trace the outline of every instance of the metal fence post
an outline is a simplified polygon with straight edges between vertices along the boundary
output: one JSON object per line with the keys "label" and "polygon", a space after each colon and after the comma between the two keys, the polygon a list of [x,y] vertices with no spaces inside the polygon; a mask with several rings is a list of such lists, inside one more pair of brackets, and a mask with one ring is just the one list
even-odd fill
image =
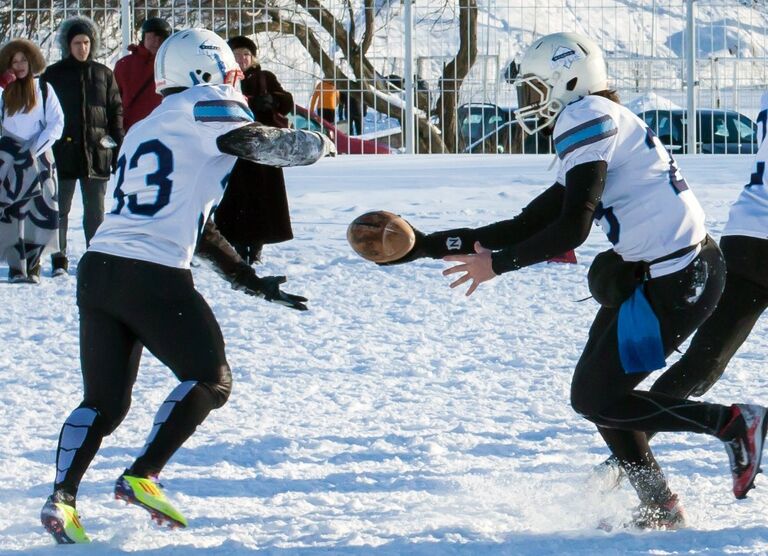
{"label": "metal fence post", "polygon": [[408,154],[415,154],[414,87],[414,66],[412,42],[413,20],[412,4],[414,0],[404,0],[404,74],[405,102],[404,120],[402,124],[405,137],[405,152]]}
{"label": "metal fence post", "polygon": [[696,42],[695,13],[694,0],[686,0],[687,8],[687,23],[686,30],[687,48],[686,53],[687,73],[686,77],[687,85],[687,137],[688,153],[697,153],[696,143],[698,122],[697,120],[695,91],[696,93]]}
{"label": "metal fence post", "polygon": [[121,53],[124,55],[128,53],[127,49],[132,40],[132,31],[131,10],[130,8],[131,0],[120,0],[121,12],[121,31],[122,38]]}

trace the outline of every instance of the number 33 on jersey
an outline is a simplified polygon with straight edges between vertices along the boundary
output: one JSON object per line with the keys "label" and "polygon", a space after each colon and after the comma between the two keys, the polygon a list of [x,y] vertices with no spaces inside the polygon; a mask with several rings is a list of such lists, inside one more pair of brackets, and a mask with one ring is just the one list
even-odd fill
{"label": "number 33 on jersey", "polygon": [[192,87],[183,92],[166,97],[158,108],[131,129],[122,146],[113,183],[114,204],[90,245],[90,250],[181,268],[188,268],[199,232],[212,209],[221,199],[228,175],[236,160],[234,156],[222,153],[217,147],[216,139],[227,132],[254,121],[242,95],[231,87],[222,85]]}

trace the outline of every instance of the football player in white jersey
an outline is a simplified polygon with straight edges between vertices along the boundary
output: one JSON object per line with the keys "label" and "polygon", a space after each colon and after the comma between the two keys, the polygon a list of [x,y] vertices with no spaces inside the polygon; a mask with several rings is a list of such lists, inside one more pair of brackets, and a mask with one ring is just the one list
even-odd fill
{"label": "football player in white jersey", "polygon": [[740,404],[728,406],[692,401],[635,389],[653,370],[664,367],[664,360],[712,313],[725,285],[725,265],[718,247],[706,234],[703,211],[668,153],[644,122],[619,103],[615,92],[608,89],[605,63],[599,47],[591,39],[574,33],[557,33],[540,38],[525,51],[515,83],[519,96],[518,122],[527,133],[552,132],[559,163],[558,182],[534,199],[517,217],[481,228],[451,230],[425,235],[417,231],[414,249],[396,264],[427,256],[460,263],[444,271],[444,275],[460,274],[450,287],[470,283],[466,294],[470,296],[481,283],[579,246],[588,236],[594,219],[604,231],[614,247],[597,258],[590,272],[591,289],[603,305],[596,316],[572,380],[571,404],[577,412],[596,424],[612,452],[621,463],[642,501],[632,521],[637,527],[674,528],[684,525],[684,513],[648,447],[646,432],[685,431],[709,434],[722,440],[731,459],[734,496],[743,498],[752,485],[759,466],[768,421],[764,407]]}
{"label": "football player in white jersey", "polygon": [[[165,97],[161,105],[141,122],[132,127],[121,147],[114,191],[114,205],[94,237],[78,268],[77,299],[80,315],[80,346],[84,391],[83,401],[64,421],[58,444],[54,490],[41,511],[42,524],[59,544],[89,541],[76,512],[75,500],[80,481],[105,436],[115,430],[128,411],[143,346],[170,368],[180,382],[160,406],[143,450],[117,481],[114,496],[146,509],[156,521],[179,527],[187,526],[186,518],[170,504],[156,478],[166,463],[211,411],[224,405],[231,391],[231,377],[220,329],[209,306],[194,287],[189,267],[195,246],[213,208],[222,197],[228,175],[237,157],[277,166],[310,164],[334,152],[332,143],[319,133],[270,128],[255,123],[244,98],[235,87],[241,71],[225,41],[209,30],[193,29],[177,33],[164,42],[155,59],[156,90]],[[234,285],[251,293],[296,309],[305,309],[302,298],[279,291],[284,277],[258,277],[240,260],[225,269]],[[208,258],[217,259],[216,238],[201,249]],[[205,236],[214,236],[216,231],[205,225]]]}
{"label": "football player in white jersey", "polygon": [[700,396],[707,392],[721,376],[730,360],[749,335],[761,314],[768,308],[768,177],[765,170],[768,159],[768,144],[765,140],[768,114],[768,92],[761,97],[761,109],[757,119],[760,144],[754,163],[754,171],[731,210],[720,244],[726,262],[727,274],[724,292],[714,312],[697,331],[684,355],[653,385],[652,390],[683,397]]}

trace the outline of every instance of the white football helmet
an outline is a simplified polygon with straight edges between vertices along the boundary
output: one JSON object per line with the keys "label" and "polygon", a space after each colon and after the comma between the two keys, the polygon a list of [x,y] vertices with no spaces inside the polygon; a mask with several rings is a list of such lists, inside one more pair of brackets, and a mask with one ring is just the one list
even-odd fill
{"label": "white football helmet", "polygon": [[514,82],[518,97],[518,106],[515,116],[522,129],[528,134],[532,134],[551,125],[566,105],[580,97],[607,89],[606,66],[601,49],[591,38],[575,33],[555,33],[536,40],[525,52],[519,66],[519,72]]}
{"label": "white football helmet", "polygon": [[164,41],[156,54],[154,69],[156,92],[161,95],[165,89],[176,88],[187,88],[203,84],[228,84],[237,87],[238,80],[242,78],[242,73],[226,41],[210,30],[196,28],[177,32]]}

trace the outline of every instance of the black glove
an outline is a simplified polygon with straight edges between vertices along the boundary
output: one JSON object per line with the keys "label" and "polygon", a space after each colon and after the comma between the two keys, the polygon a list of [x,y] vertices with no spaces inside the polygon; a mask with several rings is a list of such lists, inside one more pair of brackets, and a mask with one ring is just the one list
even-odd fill
{"label": "black glove", "polygon": [[233,289],[240,290],[247,294],[262,298],[269,302],[279,304],[294,309],[302,311],[309,310],[305,304],[308,300],[304,297],[287,293],[280,290],[279,286],[287,281],[285,276],[270,276],[260,277],[252,273],[243,273],[236,277],[232,282]]}
{"label": "black glove", "polygon": [[413,261],[420,258],[429,257],[428,253],[425,251],[426,235],[414,227],[408,222],[414,232],[415,238],[415,243],[411,250],[404,256],[397,260],[384,263],[375,263],[381,266],[386,266],[402,264]]}
{"label": "black glove", "polygon": [[250,105],[251,109],[255,112],[270,112],[274,111],[274,100],[271,94],[264,94],[266,95],[253,96],[250,100]]}

